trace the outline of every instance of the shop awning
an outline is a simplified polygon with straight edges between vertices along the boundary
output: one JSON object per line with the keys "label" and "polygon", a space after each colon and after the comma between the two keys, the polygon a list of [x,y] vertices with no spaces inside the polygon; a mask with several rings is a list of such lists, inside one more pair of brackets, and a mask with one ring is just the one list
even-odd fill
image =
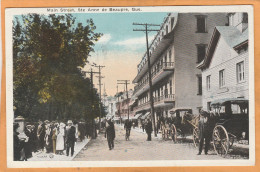
{"label": "shop awning", "polygon": [[135,115],[132,119],[137,119],[141,117],[142,115],[142,113],[139,113]]}
{"label": "shop awning", "polygon": [[145,119],[149,117],[150,116],[150,112],[147,112],[146,114],[141,117],[141,119]]}

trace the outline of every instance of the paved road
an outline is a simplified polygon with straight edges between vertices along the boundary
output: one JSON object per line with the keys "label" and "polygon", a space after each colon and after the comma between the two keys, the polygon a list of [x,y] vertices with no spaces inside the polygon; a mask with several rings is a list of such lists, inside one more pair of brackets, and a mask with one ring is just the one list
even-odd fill
{"label": "paved road", "polygon": [[217,155],[212,151],[209,151],[209,155],[196,155],[198,151],[191,143],[181,143],[174,144],[171,140],[165,141],[158,138],[152,138],[152,141],[146,141],[146,134],[132,130],[131,132],[130,141],[125,141],[125,132],[122,127],[115,125],[116,133],[115,143],[115,147],[113,150],[109,150],[108,147],[107,142],[102,132],[97,139],[90,141],[84,149],[80,151],[78,155],[72,160],[77,161],[116,161],[139,160],[196,160],[200,159],[209,160],[224,159]]}

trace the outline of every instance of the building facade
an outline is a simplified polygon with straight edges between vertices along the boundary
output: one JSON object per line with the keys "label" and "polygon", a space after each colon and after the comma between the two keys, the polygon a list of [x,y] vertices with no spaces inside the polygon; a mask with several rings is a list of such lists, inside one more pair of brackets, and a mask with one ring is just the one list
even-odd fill
{"label": "building facade", "polygon": [[203,92],[203,108],[210,110],[210,104],[212,101],[229,98],[242,98],[249,99],[249,67],[248,60],[249,56],[248,49],[248,19],[247,13],[228,13],[229,22],[229,26],[219,26],[215,27],[209,46],[207,50],[206,58],[197,67],[202,70]]}
{"label": "building facade", "polygon": [[125,120],[128,119],[128,109],[129,111],[129,119],[133,118],[134,116],[134,112],[131,110],[130,105],[131,99],[133,94],[133,90],[131,88],[128,92],[128,99],[127,96],[127,91],[121,93],[123,94],[118,94],[116,100],[116,119],[120,119],[120,117],[123,122]]}
{"label": "building facade", "polygon": [[102,101],[104,106],[105,106],[106,114],[107,114],[106,117],[108,119],[113,119],[115,117],[116,109],[116,97],[110,96],[104,96]]}
{"label": "building facade", "polygon": [[[204,59],[208,42],[209,42],[215,26],[222,26],[226,25],[228,20],[225,13],[170,13],[164,20],[159,31],[150,45],[149,49],[151,65],[153,95],[154,99],[155,115],[156,119],[158,119],[162,116],[166,117],[173,108],[186,107],[191,108],[196,115],[202,106],[202,84],[201,71],[196,66]],[[132,82],[136,84],[134,94],[138,102],[134,110],[136,114],[141,113],[145,114],[150,111],[149,85],[148,80],[148,70],[147,57],[146,52],[138,66],[138,73]]]}

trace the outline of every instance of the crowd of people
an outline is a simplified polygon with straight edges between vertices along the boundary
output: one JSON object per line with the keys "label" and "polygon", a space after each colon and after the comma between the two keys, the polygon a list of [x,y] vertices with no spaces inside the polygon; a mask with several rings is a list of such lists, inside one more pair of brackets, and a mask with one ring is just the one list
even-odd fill
{"label": "crowd of people", "polygon": [[28,123],[26,124],[23,132],[19,131],[18,133],[19,123],[14,123],[13,128],[13,153],[14,161],[25,161],[33,156],[33,153],[42,152],[47,153],[51,153],[60,155],[73,156],[74,152],[74,146],[77,141],[81,142],[86,138],[97,137],[97,124],[90,122],[78,122],[74,121],[74,123],[70,119],[66,124],[62,122],[52,121],[45,120],[44,122],[40,121],[37,123]]}
{"label": "crowd of people", "polygon": [[[51,153],[60,155],[73,156],[74,150],[75,142],[82,141],[86,138],[91,138],[97,136],[97,123],[87,122],[74,122],[74,123],[70,120],[66,123],[54,121],[50,122],[47,120],[43,122],[41,121],[35,124],[29,123],[25,125],[24,132],[18,132],[19,124],[14,122],[13,129],[13,145],[14,149],[13,154],[15,161],[25,161],[33,156],[33,153],[40,152]],[[201,111],[200,115],[200,119],[198,124],[199,134],[199,150],[198,155],[200,155],[204,146],[205,154],[207,154],[209,149],[210,139],[211,133],[213,129],[212,127],[214,122],[211,117],[209,113],[205,111]],[[113,121],[110,120],[106,121],[101,121],[101,128],[105,128],[105,137],[107,138],[109,150],[114,149],[115,129]],[[144,130],[142,131],[147,133],[147,141],[151,141],[151,135],[153,131],[152,123],[150,119],[145,119],[147,120],[141,122],[141,128]],[[162,126],[163,125],[169,124],[173,123],[173,119],[169,118],[161,119],[156,123],[156,132],[158,133]],[[132,121],[126,120],[124,124],[124,128],[126,131],[126,135],[130,136],[131,128],[135,126]],[[204,139],[205,141],[205,147],[204,144]]]}

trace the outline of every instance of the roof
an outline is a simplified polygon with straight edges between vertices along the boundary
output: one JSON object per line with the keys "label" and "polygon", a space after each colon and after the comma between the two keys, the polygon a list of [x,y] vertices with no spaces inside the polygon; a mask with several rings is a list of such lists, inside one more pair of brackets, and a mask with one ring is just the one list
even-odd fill
{"label": "roof", "polygon": [[191,108],[187,107],[176,107],[178,108],[173,108],[169,111],[174,111],[172,112],[179,110],[187,111],[188,110],[193,110]]}
{"label": "roof", "polygon": [[214,105],[221,105],[227,102],[236,103],[241,103],[248,102],[248,100],[243,98],[224,98],[226,99],[221,99],[215,100],[211,102],[211,106]]}
{"label": "roof", "polygon": [[234,49],[240,44],[248,41],[248,29],[247,29],[243,32],[239,31],[236,27],[232,26],[216,26],[213,32],[212,39],[211,37],[210,43],[207,50],[205,59],[199,64],[198,63],[197,68],[202,69],[208,67],[215,51],[218,41],[220,37],[221,36],[230,47]]}
{"label": "roof", "polygon": [[[172,42],[173,40],[174,31],[178,20],[178,13],[169,13],[171,14],[167,16],[169,17],[173,17],[174,19],[173,29],[167,34],[162,37],[164,38],[161,39],[156,47],[150,57],[150,63],[151,65],[157,60],[160,55],[161,57],[161,53],[165,51]],[[135,78],[134,78],[132,82],[134,83],[138,83],[139,80],[147,73],[148,69],[148,64],[146,61],[145,63],[141,69],[137,74]],[[150,50],[152,46],[157,38],[157,36],[159,36],[161,32],[162,29],[163,31],[163,27],[166,22],[166,19],[163,24],[161,26],[160,31],[157,32],[157,34],[150,45],[149,44],[149,48]],[[141,65],[140,64],[146,56],[147,55],[147,51],[145,51],[144,56],[143,55],[141,62],[137,65]]]}

